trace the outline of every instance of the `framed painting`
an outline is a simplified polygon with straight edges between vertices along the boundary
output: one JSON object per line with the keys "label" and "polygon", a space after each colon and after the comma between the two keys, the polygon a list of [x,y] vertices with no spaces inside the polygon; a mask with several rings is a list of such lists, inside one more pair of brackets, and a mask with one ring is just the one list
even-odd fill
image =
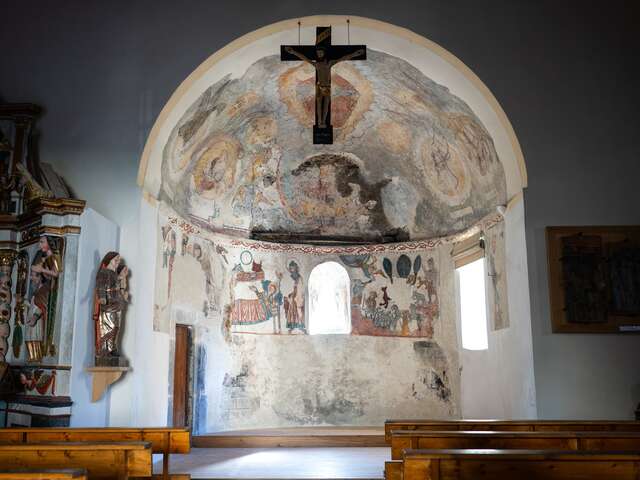
{"label": "framed painting", "polygon": [[588,226],[582,227],[546,227],[551,322],[553,333],[640,333],[640,226]]}

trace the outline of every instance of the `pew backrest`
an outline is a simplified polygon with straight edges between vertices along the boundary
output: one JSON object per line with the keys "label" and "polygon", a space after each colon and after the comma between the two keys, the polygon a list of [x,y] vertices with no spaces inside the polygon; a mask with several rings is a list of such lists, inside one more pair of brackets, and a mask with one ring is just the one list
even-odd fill
{"label": "pew backrest", "polygon": [[491,431],[640,431],[640,421],[612,421],[572,420],[568,421],[548,420],[426,420],[415,419],[411,420],[386,420],[385,425],[385,441],[390,444],[392,430],[421,430],[452,431],[459,430],[468,431],[472,430]]}
{"label": "pew backrest", "polygon": [[88,475],[86,469],[61,469],[59,470],[24,470],[0,471],[0,480],[88,480]]}
{"label": "pew backrest", "polygon": [[520,449],[541,450],[612,451],[640,451],[640,432],[627,432],[605,431],[588,432],[584,431],[574,432],[561,432],[557,431],[549,432],[540,431],[528,432],[482,431],[449,431],[409,430],[396,430],[391,432],[391,459],[398,460],[402,458],[402,451],[406,449]]}
{"label": "pew backrest", "polygon": [[109,442],[89,443],[61,442],[59,443],[27,444],[10,444],[0,445],[0,463],[3,469],[34,469],[43,468],[47,469],[86,468],[91,479],[106,479],[136,477],[149,477],[152,473],[152,452],[150,442]]}
{"label": "pew backrest", "polygon": [[123,442],[128,441],[147,442],[151,444],[153,453],[190,453],[191,439],[189,430],[185,428],[115,428],[111,427],[105,428],[54,428],[10,428],[0,429],[0,444],[38,443],[53,442]]}
{"label": "pew backrest", "polygon": [[573,452],[546,450],[407,450],[404,455],[402,480],[474,480],[482,478],[497,480],[542,480],[600,479],[615,480],[637,480],[640,475],[640,452]]}

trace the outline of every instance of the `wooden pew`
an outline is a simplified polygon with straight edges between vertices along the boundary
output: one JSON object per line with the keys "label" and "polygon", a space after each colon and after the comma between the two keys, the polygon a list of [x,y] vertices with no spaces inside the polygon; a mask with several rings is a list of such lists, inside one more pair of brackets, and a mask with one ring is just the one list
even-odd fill
{"label": "wooden pew", "polygon": [[0,446],[0,463],[3,469],[27,469],[44,468],[48,469],[85,468],[88,473],[89,479],[126,479],[130,477],[148,477],[152,475],[152,455],[151,444],[147,442],[109,442],[91,443],[62,442],[58,443],[7,444]]}
{"label": "wooden pew", "polygon": [[116,442],[135,441],[150,442],[153,453],[163,454],[163,477],[168,479],[169,465],[169,455],[175,453],[185,454],[190,452],[191,446],[191,438],[189,430],[185,428],[157,427],[145,428],[59,428],[10,428],[0,429],[0,444],[38,443],[51,442]]}
{"label": "wooden pew", "polygon": [[386,420],[385,425],[385,441],[390,444],[392,430],[429,430],[444,431],[461,430],[468,431],[472,430],[491,431],[497,430],[502,431],[640,431],[640,421],[618,421],[544,420],[425,420],[416,419],[412,420]]}
{"label": "wooden pew", "polygon": [[392,432],[391,443],[391,459],[396,460],[402,459],[402,452],[406,449],[506,449],[553,450],[632,451],[640,451],[640,432],[622,432],[604,431],[588,432],[584,431],[574,432],[548,432],[542,431],[526,432],[482,431],[453,431],[445,432],[414,430],[401,430]]}
{"label": "wooden pew", "polygon": [[0,471],[0,480],[87,480],[88,478],[86,469],[62,469],[60,470],[24,470]]}
{"label": "wooden pew", "polygon": [[403,480],[477,480],[481,479],[502,480],[588,480],[592,479],[621,480],[637,480],[640,476],[640,453],[594,452],[572,452],[548,450],[409,450],[405,452],[403,463]]}

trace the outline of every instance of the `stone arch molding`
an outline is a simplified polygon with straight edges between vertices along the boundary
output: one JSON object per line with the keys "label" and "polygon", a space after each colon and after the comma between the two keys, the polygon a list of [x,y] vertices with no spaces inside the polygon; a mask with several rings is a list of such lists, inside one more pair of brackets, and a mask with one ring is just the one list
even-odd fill
{"label": "stone arch molding", "polygon": [[504,171],[507,201],[517,198],[527,183],[527,172],[522,152],[514,131],[506,115],[496,99],[483,82],[461,61],[439,45],[406,29],[383,22],[361,17],[331,16],[312,16],[299,19],[289,19],[262,28],[240,37],[212,55],[187,77],[173,94],[159,115],[150,133],[142,155],[137,180],[147,199],[158,199],[162,188],[162,173],[163,151],[170,139],[172,132],[186,113],[209,87],[226,77],[233,79],[242,77],[250,66],[266,56],[277,54],[281,44],[297,42],[299,21],[301,26],[301,43],[312,43],[317,25],[333,25],[333,43],[347,43],[347,17],[350,21],[350,37],[353,42],[366,44],[369,48],[404,60],[466,104],[480,121],[492,139],[495,151]]}

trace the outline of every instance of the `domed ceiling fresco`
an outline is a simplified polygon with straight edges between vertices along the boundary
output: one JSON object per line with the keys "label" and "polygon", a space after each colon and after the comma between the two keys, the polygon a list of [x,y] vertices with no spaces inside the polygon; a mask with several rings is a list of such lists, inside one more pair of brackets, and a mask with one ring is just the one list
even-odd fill
{"label": "domed ceiling fresco", "polygon": [[430,238],[463,231],[507,201],[505,174],[490,135],[466,103],[400,58],[369,49],[367,61],[342,63],[333,68],[332,119],[335,140],[333,145],[312,145],[315,99],[315,71],[307,64],[282,63],[277,55],[264,57],[252,64],[240,78],[226,77],[209,87],[189,109],[172,131],[163,151],[161,197],[186,219],[215,232],[235,232],[249,237],[254,232],[283,233],[323,237],[350,237],[376,241],[388,241]]}

